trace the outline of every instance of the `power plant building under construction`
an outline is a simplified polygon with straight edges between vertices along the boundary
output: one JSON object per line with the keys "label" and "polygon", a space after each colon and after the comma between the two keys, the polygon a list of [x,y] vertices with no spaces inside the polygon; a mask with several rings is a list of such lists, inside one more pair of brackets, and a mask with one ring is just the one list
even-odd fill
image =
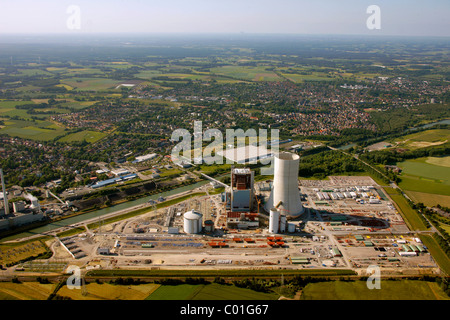
{"label": "power plant building under construction", "polygon": [[222,199],[225,203],[227,215],[227,227],[233,229],[240,229],[259,228],[259,213],[254,210],[255,195],[254,186],[254,172],[247,168],[232,168],[231,173],[231,185],[227,191],[223,195]]}

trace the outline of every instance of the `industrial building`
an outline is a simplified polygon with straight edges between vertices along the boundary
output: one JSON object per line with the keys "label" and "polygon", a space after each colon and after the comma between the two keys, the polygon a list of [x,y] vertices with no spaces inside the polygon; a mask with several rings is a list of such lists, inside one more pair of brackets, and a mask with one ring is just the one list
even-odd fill
{"label": "industrial building", "polygon": [[157,158],[157,154],[153,153],[145,155],[141,156],[139,156],[135,157],[135,160],[131,162],[134,163],[134,164],[146,161],[154,159],[156,156]]}
{"label": "industrial building", "polygon": [[41,207],[37,198],[33,196],[26,194],[25,197],[29,199],[32,203],[28,206],[22,201],[13,203],[13,212],[10,211],[7,192],[5,186],[4,179],[4,175],[2,169],[0,169],[1,180],[3,200],[4,205],[0,215],[0,230],[6,230],[26,224],[38,221],[44,219],[44,215],[41,210]]}
{"label": "industrial building", "polygon": [[255,204],[256,197],[254,187],[254,172],[247,168],[231,168],[231,185],[225,192],[222,197],[224,203],[227,211],[227,227],[233,229],[246,229],[259,227],[259,213],[255,211]]}
{"label": "industrial building", "polygon": [[273,157],[273,153],[265,147],[261,146],[248,145],[244,146],[235,148],[231,148],[224,151],[218,151],[217,154],[226,158],[234,163],[243,164],[255,163],[259,160],[263,159],[267,159]]}

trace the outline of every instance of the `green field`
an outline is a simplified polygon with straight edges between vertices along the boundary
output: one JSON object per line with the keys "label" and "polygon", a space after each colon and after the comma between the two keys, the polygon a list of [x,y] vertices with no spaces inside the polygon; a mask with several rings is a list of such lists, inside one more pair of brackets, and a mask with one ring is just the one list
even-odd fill
{"label": "green field", "polygon": [[380,280],[380,289],[368,289],[366,281],[351,281],[347,282],[341,281],[337,281],[313,283],[308,284],[302,292],[301,299],[304,300],[447,300],[449,299],[436,283],[414,280],[401,280],[397,281],[389,280]]}
{"label": "green field", "polygon": [[419,236],[425,246],[427,247],[433,258],[439,266],[446,274],[447,276],[450,275],[450,260],[449,258],[441,248],[439,245],[432,236],[422,234]]}
{"label": "green field", "polygon": [[260,66],[261,67],[236,66],[225,66],[221,67],[213,68],[212,67],[211,72],[218,75],[222,75],[230,77],[237,79],[240,79],[252,81],[281,81],[282,79],[276,74],[272,71],[268,70],[264,67]]}
{"label": "green field", "polygon": [[331,76],[327,78],[327,75],[322,73],[315,72],[311,74],[304,74],[306,75],[300,74],[281,74],[288,79],[297,83],[301,83],[305,81],[329,81],[334,80]]}
{"label": "green field", "polygon": [[440,183],[435,180],[425,178],[421,177],[417,177],[402,175],[401,177],[401,181],[398,185],[403,189],[409,191],[421,192],[444,195],[450,196],[450,186]]}
{"label": "green field", "polygon": [[164,285],[160,287],[150,295],[147,298],[147,300],[274,300],[278,299],[278,295],[271,293],[262,293],[251,290],[250,289],[240,288],[233,286],[215,284],[199,285],[182,284],[177,286],[169,285]]}
{"label": "green field", "polygon": [[433,129],[429,130],[424,131],[403,136],[394,140],[393,143],[396,143],[398,147],[406,148],[411,149],[416,149],[435,145],[439,145],[449,141],[450,135],[450,129]]}
{"label": "green field", "polygon": [[427,230],[427,229],[423,222],[420,218],[417,212],[412,208],[404,197],[396,190],[390,187],[383,187],[384,190],[390,197],[395,203],[398,210],[402,215],[405,221],[408,225],[411,230]]}
{"label": "green field", "polygon": [[[450,196],[450,167],[447,166],[450,158],[449,156],[445,157],[432,157],[422,158],[404,161],[397,164],[403,170],[400,176],[401,180],[398,185],[406,191],[417,193],[422,193],[435,195]],[[412,197],[418,197],[424,200],[424,197],[419,194],[413,194]],[[434,202],[437,200],[435,196],[434,199],[427,199]],[[424,203],[424,201],[419,201]]]}
{"label": "green field", "polygon": [[98,78],[70,78],[62,80],[61,79],[61,83],[71,86],[74,90],[85,91],[100,91],[104,90],[115,89],[118,85],[122,83],[126,83],[126,81]]}
{"label": "green field", "polygon": [[93,131],[86,130],[75,133],[71,134],[70,134],[58,140],[58,141],[63,142],[80,142],[85,141],[89,143],[92,143],[97,141],[101,139],[107,135],[106,133]]}
{"label": "green field", "polygon": [[[437,182],[445,184],[450,186],[450,167],[443,166],[437,165],[427,162],[428,158],[418,158],[420,159],[409,160],[401,162],[396,165],[402,169],[402,175],[406,175],[411,176],[428,178]],[[446,161],[445,157],[440,161]],[[432,161],[437,162],[434,157]]]}
{"label": "green field", "polygon": [[65,134],[64,128],[58,126],[51,122],[38,120],[34,121],[22,120],[6,120],[4,122],[5,126],[0,129],[0,134],[6,134],[10,136],[41,141],[47,141],[52,140],[58,136]]}

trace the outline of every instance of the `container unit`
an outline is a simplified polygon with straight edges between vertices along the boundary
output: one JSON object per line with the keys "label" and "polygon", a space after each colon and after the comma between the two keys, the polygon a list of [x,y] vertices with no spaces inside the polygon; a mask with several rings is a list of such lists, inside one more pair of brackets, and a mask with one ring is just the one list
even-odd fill
{"label": "container unit", "polygon": [[288,227],[287,228],[289,233],[294,233],[296,229],[296,228],[295,224],[291,223],[288,223]]}

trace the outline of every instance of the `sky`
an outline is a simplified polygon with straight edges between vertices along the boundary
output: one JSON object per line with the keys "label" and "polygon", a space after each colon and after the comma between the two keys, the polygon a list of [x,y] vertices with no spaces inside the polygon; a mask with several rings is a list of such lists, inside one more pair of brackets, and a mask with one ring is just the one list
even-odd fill
{"label": "sky", "polygon": [[[152,0],[0,0],[0,34],[17,34],[52,33],[65,34],[76,33],[80,34],[89,33],[240,33],[305,34],[343,34],[421,36],[450,36],[450,0],[322,0]],[[373,16],[376,12],[366,10],[372,5],[379,7],[379,15]],[[369,19],[373,26],[377,23],[378,29],[369,28],[367,24]]]}

